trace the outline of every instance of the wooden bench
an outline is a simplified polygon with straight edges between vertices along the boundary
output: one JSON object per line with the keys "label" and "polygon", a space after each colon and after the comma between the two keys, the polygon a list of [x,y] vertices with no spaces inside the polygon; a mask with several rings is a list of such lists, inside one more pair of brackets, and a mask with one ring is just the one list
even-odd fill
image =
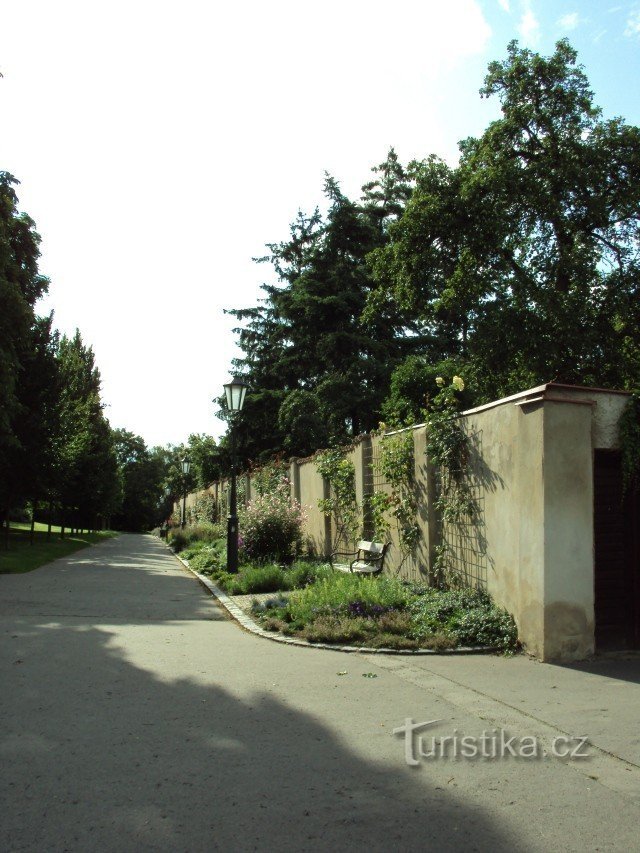
{"label": "wooden bench", "polygon": [[[357,543],[355,552],[334,552],[331,556],[331,564],[334,570],[347,573],[374,574],[382,571],[384,564],[384,559],[390,544],[387,544],[362,540]],[[352,557],[349,562],[337,562],[338,557]]]}

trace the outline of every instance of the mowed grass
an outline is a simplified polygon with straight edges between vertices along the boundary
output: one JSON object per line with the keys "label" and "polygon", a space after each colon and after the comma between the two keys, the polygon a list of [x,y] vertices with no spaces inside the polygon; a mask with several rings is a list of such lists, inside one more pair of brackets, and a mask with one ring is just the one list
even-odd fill
{"label": "mowed grass", "polygon": [[12,523],[10,527],[9,549],[5,551],[5,530],[0,531],[0,574],[29,572],[58,558],[66,556],[90,545],[95,544],[117,535],[111,531],[103,531],[95,533],[86,533],[70,536],[66,531],[64,539],[59,538],[60,528],[53,526],[51,538],[47,541],[47,524],[35,523],[34,545],[30,545],[30,524]]}

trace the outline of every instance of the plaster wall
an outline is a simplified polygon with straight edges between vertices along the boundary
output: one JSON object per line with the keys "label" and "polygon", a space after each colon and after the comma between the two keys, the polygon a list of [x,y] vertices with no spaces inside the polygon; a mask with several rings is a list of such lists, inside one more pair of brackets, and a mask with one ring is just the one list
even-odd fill
{"label": "plaster wall", "polygon": [[307,515],[307,521],[305,525],[305,539],[310,552],[318,556],[323,556],[331,552],[331,538],[325,516],[318,507],[318,502],[328,496],[325,484],[322,477],[317,470],[314,460],[308,459],[293,463],[297,466],[296,484],[299,489],[299,500]]}
{"label": "plaster wall", "polygon": [[[570,402],[545,402],[544,407],[544,558],[544,632],[543,659],[582,659],[594,652],[594,559],[592,434],[596,424],[596,407],[586,401],[577,400]],[[610,412],[610,406],[599,406],[600,411]]]}

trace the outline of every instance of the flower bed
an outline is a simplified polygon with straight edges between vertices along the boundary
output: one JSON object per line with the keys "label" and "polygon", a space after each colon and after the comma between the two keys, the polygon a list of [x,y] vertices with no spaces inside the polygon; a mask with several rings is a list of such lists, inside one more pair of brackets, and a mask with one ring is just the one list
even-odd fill
{"label": "flower bed", "polygon": [[346,575],[321,577],[308,587],[293,592],[285,602],[281,599],[254,605],[253,612],[266,629],[316,642],[344,644],[374,648],[446,650],[461,647],[491,647],[504,652],[513,652],[517,646],[517,630],[512,617],[504,610],[495,606],[486,593],[474,590],[458,590],[444,591],[405,583],[385,576],[374,578]]}
{"label": "flower bed", "polygon": [[188,529],[180,537],[181,555],[193,569],[207,575],[230,595],[243,595],[285,591],[293,591],[287,598],[278,597],[253,605],[252,612],[264,628],[309,641],[374,648],[447,650],[462,647],[490,647],[508,653],[517,649],[517,630],[512,617],[503,609],[496,606],[487,593],[479,590],[463,589],[442,590],[420,585],[413,585],[385,575],[369,577],[334,572],[328,564],[301,558],[287,565],[272,563],[244,563],[236,574],[226,572],[226,542],[219,531],[206,530],[207,538],[198,539],[190,535]]}

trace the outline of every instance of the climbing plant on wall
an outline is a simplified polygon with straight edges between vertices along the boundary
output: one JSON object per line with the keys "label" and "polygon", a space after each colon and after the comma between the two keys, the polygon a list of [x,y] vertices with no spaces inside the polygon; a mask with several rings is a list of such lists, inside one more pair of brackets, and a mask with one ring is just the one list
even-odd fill
{"label": "climbing plant on wall", "polygon": [[322,499],[317,503],[321,511],[332,518],[334,525],[333,549],[341,542],[353,543],[359,538],[360,512],[356,498],[355,477],[355,468],[352,462],[346,456],[347,449],[333,448],[319,455],[316,460],[316,467],[320,474],[328,480],[330,487],[330,497]]}
{"label": "climbing plant on wall", "polygon": [[477,509],[472,493],[468,474],[469,440],[463,428],[460,418],[460,403],[457,394],[464,390],[464,382],[461,377],[455,375],[449,384],[443,377],[437,377],[436,382],[440,390],[432,400],[427,419],[427,455],[437,470],[437,498],[434,505],[441,524],[442,535],[440,544],[435,548],[436,558],[432,570],[433,580],[440,585],[456,585],[460,580],[454,568],[453,551],[443,532],[448,525],[458,525],[475,520]]}
{"label": "climbing plant on wall", "polygon": [[[376,464],[377,472],[389,487],[390,491],[377,491],[369,497],[368,503],[375,539],[381,541],[388,539],[393,522],[396,526],[403,562],[416,547],[419,537],[419,528],[417,522],[418,511],[415,484],[413,430],[404,430],[381,436],[380,451]],[[390,524],[389,515],[393,520]]]}

